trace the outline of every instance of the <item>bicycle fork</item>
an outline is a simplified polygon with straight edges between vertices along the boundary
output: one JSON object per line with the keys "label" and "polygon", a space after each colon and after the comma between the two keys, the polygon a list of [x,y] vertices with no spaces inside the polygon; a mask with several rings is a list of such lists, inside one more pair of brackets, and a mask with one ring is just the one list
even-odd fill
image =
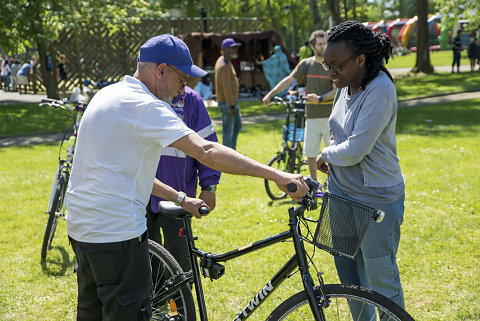
{"label": "bicycle fork", "polygon": [[325,321],[325,317],[323,311],[317,303],[318,301],[314,289],[314,283],[309,271],[305,249],[303,241],[300,237],[300,229],[298,223],[297,213],[295,213],[295,210],[292,206],[289,210],[289,214],[290,218],[289,223],[290,229],[292,233],[293,239],[296,255],[298,262],[298,268],[301,274],[302,281],[308,300],[312,313],[316,321]]}

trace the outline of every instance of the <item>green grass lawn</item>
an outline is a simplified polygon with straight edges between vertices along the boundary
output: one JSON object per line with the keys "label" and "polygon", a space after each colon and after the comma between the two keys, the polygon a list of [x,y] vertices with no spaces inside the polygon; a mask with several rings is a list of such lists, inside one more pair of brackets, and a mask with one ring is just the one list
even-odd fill
{"label": "green grass lawn", "polygon": [[[42,133],[56,131],[63,131],[71,125],[71,121],[68,117],[66,113],[60,110],[54,110],[47,107],[41,108],[36,104],[21,104],[17,105],[0,105],[0,137],[11,135]],[[440,73],[429,75],[401,77],[395,80],[395,85],[397,89],[397,95],[399,100],[457,92],[476,90],[480,90],[480,72],[472,73]],[[250,101],[240,101],[239,105],[243,116],[255,114],[276,113],[280,112],[284,110],[281,105],[270,104],[269,107],[265,107],[260,99]],[[221,118],[221,111],[215,107],[208,108],[209,113],[212,118]]]}
{"label": "green grass lawn", "polygon": [[[467,101],[399,110],[397,134],[398,150],[406,183],[406,207],[398,259],[408,311],[419,321],[480,320],[480,239],[477,234],[480,229],[480,144],[478,139],[480,132],[480,99]],[[76,277],[73,273],[73,256],[65,232],[66,222],[60,221],[54,250],[55,258],[44,269],[40,264],[40,249],[47,218],[45,212],[57,158],[58,144],[0,148],[0,227],[0,320],[66,321],[75,319]],[[288,222],[287,208],[295,204],[288,201],[270,203],[261,179],[223,174],[218,192],[217,208],[209,217],[194,221],[194,232],[199,238],[197,246],[214,253],[221,253],[285,230]],[[292,254],[291,243],[285,243],[226,263],[226,275],[215,282],[205,280],[204,284],[210,320],[231,320],[263,286]],[[238,151],[266,163],[280,146],[280,121],[246,126],[239,136]],[[294,275],[260,308],[253,320],[264,320],[275,306],[302,288],[298,275]],[[317,249],[314,262],[324,274],[327,283],[338,283],[331,256]],[[319,214],[315,211],[310,214],[312,218]]]}
{"label": "green grass lawn", "polygon": [[[416,61],[416,53],[411,52],[407,55],[403,56],[395,56],[389,60],[388,64],[386,65],[388,69],[399,68],[414,68]],[[433,66],[451,66],[453,59],[453,55],[452,50],[443,50],[439,51],[430,51],[430,61]],[[465,51],[463,51],[461,61],[464,64],[469,64],[469,60]]]}

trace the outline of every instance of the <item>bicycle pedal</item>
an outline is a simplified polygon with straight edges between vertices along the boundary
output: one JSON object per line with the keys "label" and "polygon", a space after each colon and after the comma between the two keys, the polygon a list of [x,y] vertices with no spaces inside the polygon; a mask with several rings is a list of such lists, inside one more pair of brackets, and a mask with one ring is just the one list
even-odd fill
{"label": "bicycle pedal", "polygon": [[322,198],[324,197],[324,193],[322,191],[318,191],[314,193],[314,196],[317,198]]}

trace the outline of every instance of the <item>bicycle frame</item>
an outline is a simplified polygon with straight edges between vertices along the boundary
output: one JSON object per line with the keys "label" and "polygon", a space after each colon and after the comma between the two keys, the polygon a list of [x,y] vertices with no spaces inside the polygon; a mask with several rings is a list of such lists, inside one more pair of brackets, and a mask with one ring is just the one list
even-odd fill
{"label": "bicycle frame", "polygon": [[190,278],[190,282],[193,277],[199,311],[201,321],[208,321],[207,312],[200,274],[200,269],[197,257],[207,260],[211,264],[227,261],[289,239],[293,239],[295,254],[284,265],[249,302],[237,315],[232,321],[237,321],[246,320],[269,296],[285,279],[289,278],[292,272],[297,268],[300,272],[302,281],[307,294],[312,312],[316,320],[323,320],[322,313],[316,303],[314,291],[314,283],[309,271],[308,261],[307,259],[300,229],[298,216],[303,214],[305,207],[300,206],[296,208],[289,208],[289,222],[290,230],[275,235],[250,244],[232,251],[217,255],[202,251],[195,246],[195,239],[192,233],[191,223],[189,219],[184,219],[185,227],[185,235],[187,237],[193,276]]}
{"label": "bicycle frame", "polygon": [[[65,104],[61,101],[47,99],[42,101],[44,102],[40,105],[49,105],[55,108],[61,108],[69,112],[72,117],[75,115],[73,122],[73,133],[69,139],[69,146],[64,160],[61,156],[63,143],[66,141],[66,136],[68,133],[68,129],[65,134],[60,145],[58,156],[59,165],[54,177],[54,179],[48,205],[46,213],[48,214],[53,200],[58,183],[62,173],[65,172],[67,173],[67,177],[69,177],[73,161],[73,158],[75,150],[77,136],[77,132],[79,127],[82,116],[83,116],[84,106],[80,104],[74,107],[67,104]],[[62,211],[59,215],[65,218],[66,202],[64,202]]]}
{"label": "bicycle frame", "polygon": [[[281,99],[281,103],[287,107],[287,114],[285,122],[285,130],[282,144],[283,150],[276,153],[280,154],[285,155],[286,170],[293,173],[297,170],[300,165],[296,163],[296,159],[303,160],[302,151],[303,147],[301,141],[297,140],[297,129],[303,127],[303,118],[304,110],[300,108],[291,108],[295,104],[291,102],[285,102]],[[290,127],[291,121],[290,119],[293,112],[294,117],[293,124],[293,132],[290,140]]]}

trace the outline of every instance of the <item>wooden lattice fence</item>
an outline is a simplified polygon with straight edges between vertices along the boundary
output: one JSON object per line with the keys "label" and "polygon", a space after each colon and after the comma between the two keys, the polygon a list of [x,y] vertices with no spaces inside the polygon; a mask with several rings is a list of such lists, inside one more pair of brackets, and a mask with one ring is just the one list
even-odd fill
{"label": "wooden lattice fence", "polygon": [[[51,42],[47,54],[53,58],[54,65],[57,66],[59,54],[64,53],[67,58],[67,64],[68,80],[66,86],[67,90],[72,90],[75,86],[83,87],[86,79],[94,83],[99,80],[110,81],[118,81],[125,75],[134,73],[136,66],[136,57],[140,47],[146,40],[155,35],[166,33],[170,33],[177,36],[194,32],[205,32],[204,20],[200,18],[172,18],[167,19],[144,20],[136,23],[126,21],[122,29],[115,32],[106,28],[94,28],[87,30],[63,30],[55,41]],[[220,33],[239,32],[270,29],[266,19],[244,18],[206,18],[206,31]],[[41,60],[35,67],[32,79],[34,92],[45,91],[40,69]]]}

